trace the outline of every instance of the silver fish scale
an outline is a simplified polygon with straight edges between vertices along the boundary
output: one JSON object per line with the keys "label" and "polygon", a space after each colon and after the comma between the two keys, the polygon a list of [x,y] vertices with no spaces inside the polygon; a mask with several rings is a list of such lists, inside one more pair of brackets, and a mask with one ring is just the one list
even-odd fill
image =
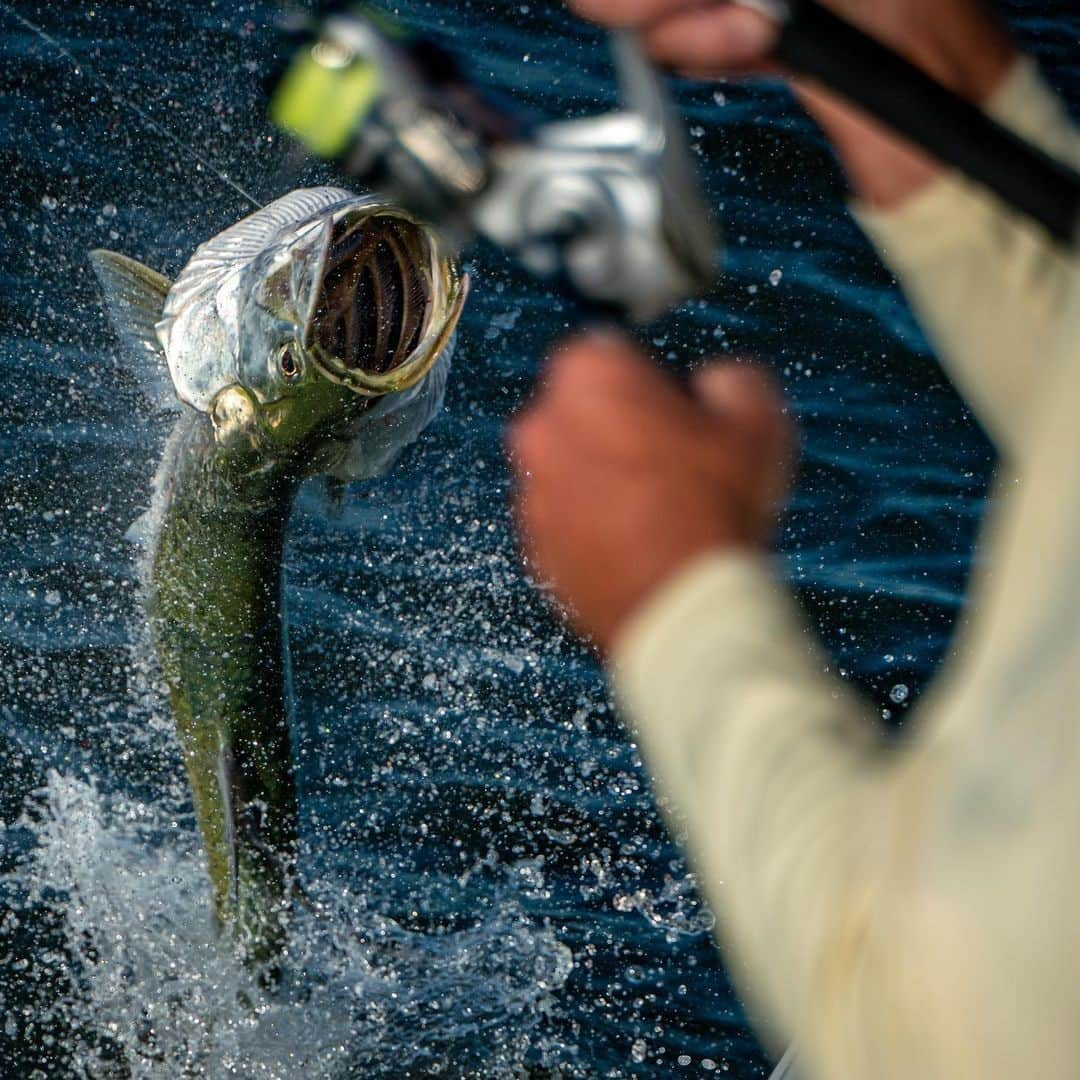
{"label": "silver fish scale", "polygon": [[166,356],[176,391],[182,400],[205,413],[218,391],[239,379],[235,341],[224,316],[234,299],[228,296],[228,286],[241,271],[288,230],[342,203],[369,201],[340,187],[321,187],[295,190],[233,225],[198,247],[170,289],[156,331]]}

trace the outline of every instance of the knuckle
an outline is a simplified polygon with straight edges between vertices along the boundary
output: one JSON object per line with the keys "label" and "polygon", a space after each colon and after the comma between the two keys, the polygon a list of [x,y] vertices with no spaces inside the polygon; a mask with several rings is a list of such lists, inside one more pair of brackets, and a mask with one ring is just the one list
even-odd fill
{"label": "knuckle", "polygon": [[548,465],[552,449],[555,444],[554,423],[550,409],[546,407],[539,407],[513,422],[507,435],[507,445],[511,461],[517,470],[530,476],[545,469]]}
{"label": "knuckle", "polygon": [[569,403],[598,401],[605,397],[632,394],[648,382],[653,373],[638,348],[630,341],[610,335],[592,335],[566,343],[553,358],[549,374],[548,391],[561,408]]}
{"label": "knuckle", "polygon": [[562,384],[581,362],[581,357],[588,350],[582,339],[573,339],[559,345],[551,354],[546,367],[545,376],[545,383],[549,389],[555,388]]}
{"label": "knuckle", "polygon": [[693,376],[693,384],[701,402],[730,419],[754,425],[780,417],[784,399],[775,378],[766,368],[754,363],[729,360],[714,360],[699,369]]}

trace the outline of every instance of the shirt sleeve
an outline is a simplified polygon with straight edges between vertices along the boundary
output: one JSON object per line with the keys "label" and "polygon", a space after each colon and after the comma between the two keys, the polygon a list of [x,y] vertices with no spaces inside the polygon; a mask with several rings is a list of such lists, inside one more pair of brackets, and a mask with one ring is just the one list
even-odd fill
{"label": "shirt sleeve", "polygon": [[[1049,574],[1057,590],[1031,598],[1031,626],[1047,626],[1045,614],[1057,602],[1063,625],[1075,626],[1075,603],[1060,583],[1075,580],[1075,484],[1059,462],[1076,460],[1077,428],[1067,422],[1072,400],[1061,387],[1075,353],[1063,322],[1078,289],[1076,273],[1042,235],[957,178],[948,175],[893,214],[861,213],[864,224],[894,266],[954,379],[1004,448],[1025,460],[1025,498],[994,530],[1008,542],[994,552],[998,598],[980,581],[982,620],[991,630],[967,641],[967,657],[953,660],[946,702],[939,681],[921,712],[918,734],[901,749],[885,744],[875,715],[830,669],[830,661],[766,558],[752,553],[716,552],[701,558],[657,591],[620,635],[611,658],[610,678],[620,707],[636,731],[663,805],[674,815],[716,914],[728,957],[749,970],[748,996],[769,1033],[804,1037],[809,1061],[836,1076],[990,1076],[983,1065],[958,1070],[957,1061],[983,1061],[984,1046],[969,1033],[993,997],[995,1036],[1029,1052],[1042,997],[1019,1018],[1010,983],[988,975],[997,955],[983,946],[1017,924],[1026,932],[1038,919],[991,918],[983,894],[947,907],[945,889],[922,890],[929,814],[936,813],[949,867],[959,846],[997,828],[979,817],[985,784],[968,779],[954,694],[973,707],[968,674],[1030,654],[1023,598]],[[1063,156],[1076,144],[1073,128],[1027,62],[1016,68],[991,106],[998,116]],[[1051,726],[1070,713],[1076,694],[1069,653],[1053,686],[1042,663],[1041,693],[1061,692],[1042,713]],[[1051,876],[1076,844],[1070,828],[1065,846],[1042,845]],[[1040,793],[1051,817],[1070,824],[1076,818]],[[1020,884],[993,909],[1006,912],[1027,878],[1005,874]],[[1060,771],[1059,792],[1075,792],[1075,772]],[[1029,572],[1031,560],[1057,560],[1039,577]],[[1015,746],[997,732],[994,745],[1015,756]],[[953,948],[953,965],[926,963]],[[1009,541],[1017,522],[1028,531]],[[1040,735],[1035,748],[1058,744]],[[993,653],[994,630],[1005,640]],[[950,813],[969,823],[953,828]],[[988,859],[1000,853],[988,839]]]}
{"label": "shirt sleeve", "polygon": [[670,582],[620,638],[612,661],[611,678],[622,709],[636,727],[642,750],[658,782],[658,795],[685,828],[691,854],[719,918],[720,933],[733,956],[751,969],[750,994],[764,1021],[787,1033],[810,1029],[832,981],[827,965],[846,964],[855,927],[868,907],[891,799],[887,762],[877,724],[840,680],[829,673],[828,660],[762,556],[724,553],[706,557]]}
{"label": "shirt sleeve", "polygon": [[[959,175],[949,172],[893,210],[879,211],[855,203],[854,216],[895,274],[946,370],[1003,454],[1022,458],[1030,427],[1031,385],[1044,375],[1052,353],[1050,338],[1076,277],[1076,260],[1056,246],[1044,232]],[[1080,143],[1075,126],[1030,59],[1020,59],[986,107],[991,116],[1056,157],[1071,164],[1080,163]]]}

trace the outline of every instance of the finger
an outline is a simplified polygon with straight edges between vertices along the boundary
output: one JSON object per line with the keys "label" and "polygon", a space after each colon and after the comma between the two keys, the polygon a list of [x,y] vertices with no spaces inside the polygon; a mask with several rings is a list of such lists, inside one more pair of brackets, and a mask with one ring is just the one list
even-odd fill
{"label": "finger", "polygon": [[703,0],[568,0],[568,6],[581,17],[609,27],[642,27],[662,17],[702,5]]}
{"label": "finger", "polygon": [[523,559],[530,568],[539,566],[534,538],[537,532],[535,525],[536,515],[536,506],[532,491],[527,485],[518,490],[511,504],[511,509],[513,524],[513,533],[517,540]]}
{"label": "finger", "polygon": [[542,434],[534,435],[540,429],[518,424],[507,441],[511,444],[510,459],[515,475],[515,483],[512,495],[511,507],[517,539],[526,560],[531,566],[538,562],[536,537],[543,534],[543,529],[537,526],[542,523],[547,485],[542,464],[539,477],[533,466],[534,459],[543,462],[543,455],[539,453],[539,444]]}
{"label": "finger", "polygon": [[575,334],[559,343],[552,351],[547,373],[549,385],[555,375],[561,377],[569,373],[588,372],[590,377],[620,378],[625,376],[626,371],[648,361],[639,346],[629,337],[616,331],[590,331]]}
{"label": "finger", "polygon": [[691,384],[697,398],[712,414],[721,420],[728,437],[736,439],[765,468],[764,479],[770,502],[784,491],[790,478],[794,455],[794,427],[783,410],[783,398],[771,374],[757,365],[731,362],[713,362],[692,375]]}
{"label": "finger", "polygon": [[568,506],[558,479],[560,473],[575,467],[572,461],[559,460],[558,451],[547,455],[536,471],[529,470],[520,474],[512,505],[515,533],[531,575],[539,581],[549,580],[553,563],[550,554],[550,547],[573,526],[574,510]]}
{"label": "finger", "polygon": [[628,351],[624,342],[588,340],[586,351],[567,355],[560,370],[554,372],[544,405],[557,432],[559,445],[573,448],[575,453],[596,455],[610,463],[636,467],[659,447],[669,445],[692,431],[708,434],[700,409],[683,386],[661,369],[636,346]]}
{"label": "finger", "polygon": [[793,439],[792,425],[783,411],[783,399],[775,382],[768,372],[752,363],[714,362],[698,370],[691,378],[691,386],[699,402],[741,439],[773,461],[790,458]]}
{"label": "finger", "polygon": [[757,67],[773,50],[779,31],[777,25],[755,11],[745,7],[724,5],[678,12],[647,27],[644,33],[644,41],[649,54],[659,63],[685,70],[704,72],[714,75],[738,72]]}
{"label": "finger", "polygon": [[556,377],[557,385],[550,388],[514,418],[506,429],[504,442],[511,466],[520,483],[527,476],[548,477],[555,468],[564,464],[567,457],[598,455],[603,458],[637,461],[645,452],[641,436],[650,419],[654,395],[634,394],[594,376],[595,355],[590,349],[589,355]]}
{"label": "finger", "polygon": [[547,360],[536,380],[530,399],[518,414],[518,418],[523,418],[527,413],[548,408],[553,385],[561,388],[566,384],[567,390],[583,389],[585,385],[593,385],[602,380],[616,380],[641,351],[630,338],[613,331],[577,332],[564,338],[553,347]]}

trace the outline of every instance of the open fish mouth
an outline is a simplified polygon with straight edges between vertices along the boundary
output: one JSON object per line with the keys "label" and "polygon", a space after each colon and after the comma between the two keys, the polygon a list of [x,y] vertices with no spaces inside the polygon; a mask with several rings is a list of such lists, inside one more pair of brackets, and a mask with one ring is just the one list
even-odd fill
{"label": "open fish mouth", "polygon": [[434,364],[456,329],[468,288],[468,277],[459,275],[452,260],[442,253],[436,234],[400,210],[345,209],[334,219],[323,254],[318,289],[305,336],[305,347],[325,376],[368,396],[404,390],[418,382]]}

